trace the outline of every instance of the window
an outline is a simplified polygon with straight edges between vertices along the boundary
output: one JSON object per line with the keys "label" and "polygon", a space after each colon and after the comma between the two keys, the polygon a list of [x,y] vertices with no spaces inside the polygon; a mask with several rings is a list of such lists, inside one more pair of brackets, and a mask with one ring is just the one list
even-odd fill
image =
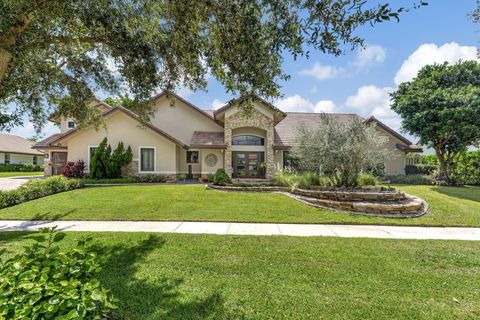
{"label": "window", "polygon": [[6,164],[10,164],[10,153],[5,153],[4,158],[4,163]]}
{"label": "window", "polygon": [[154,166],[154,148],[140,148],[140,171],[155,171]]}
{"label": "window", "polygon": [[38,158],[35,154],[33,157],[33,164],[36,165],[38,164]]}
{"label": "window", "polygon": [[186,162],[189,163],[198,163],[199,156],[199,152],[197,151],[187,151],[187,157]]}
{"label": "window", "polygon": [[67,123],[67,127],[71,129],[74,128],[75,128],[75,122],[73,121],[68,121]]}
{"label": "window", "polygon": [[247,135],[240,135],[232,138],[232,145],[252,145],[263,146],[264,144],[264,138],[258,137],[259,136]]}

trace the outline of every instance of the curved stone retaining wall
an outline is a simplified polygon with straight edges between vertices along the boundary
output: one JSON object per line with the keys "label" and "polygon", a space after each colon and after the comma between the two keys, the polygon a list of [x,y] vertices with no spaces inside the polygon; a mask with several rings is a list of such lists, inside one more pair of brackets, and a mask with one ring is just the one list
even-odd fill
{"label": "curved stone retaining wall", "polygon": [[402,218],[422,216],[427,211],[428,205],[424,200],[404,193],[399,191],[375,191],[343,190],[315,190],[293,189],[286,187],[262,187],[258,186],[246,187],[224,186],[207,185],[207,188],[224,191],[239,192],[280,192],[288,195],[292,198],[312,206],[331,209],[353,213],[377,216]]}

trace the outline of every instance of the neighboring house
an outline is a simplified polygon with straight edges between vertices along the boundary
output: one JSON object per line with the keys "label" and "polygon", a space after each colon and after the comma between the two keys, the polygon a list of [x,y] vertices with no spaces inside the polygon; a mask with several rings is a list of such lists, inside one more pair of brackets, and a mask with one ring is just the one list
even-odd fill
{"label": "neighboring house", "polygon": [[[97,130],[93,128],[76,129],[74,120],[57,116],[53,120],[60,123],[61,132],[50,137],[36,144],[34,148],[44,151],[46,156],[45,175],[60,174],[66,161],[84,160],[88,168],[92,153],[105,136],[114,149],[119,142],[132,146],[133,160],[124,173],[128,175],[149,174],[176,175],[182,172],[194,177],[215,173],[217,169],[223,168],[234,177],[257,178],[272,178],[276,171],[280,170],[290,163],[289,150],[293,143],[297,126],[302,123],[308,126],[315,126],[319,124],[319,114],[312,113],[283,112],[271,104],[259,98],[255,100],[250,116],[246,116],[235,101],[217,110],[203,110],[175,94],[172,101],[165,92],[154,97],[153,115],[148,125],[142,126],[136,114],[122,107],[112,107],[102,102],[96,103],[103,112],[106,128]],[[389,137],[389,147],[394,150],[395,157],[385,163],[387,174],[404,174],[406,153],[422,151],[421,149],[402,136],[379,121],[372,117],[363,121],[376,123],[380,131]],[[343,122],[359,116],[352,114],[330,114]]]}
{"label": "neighboring house", "polygon": [[0,133],[0,164],[15,164],[24,163],[43,164],[43,152],[31,149],[34,143],[28,140],[18,136],[4,133]]}

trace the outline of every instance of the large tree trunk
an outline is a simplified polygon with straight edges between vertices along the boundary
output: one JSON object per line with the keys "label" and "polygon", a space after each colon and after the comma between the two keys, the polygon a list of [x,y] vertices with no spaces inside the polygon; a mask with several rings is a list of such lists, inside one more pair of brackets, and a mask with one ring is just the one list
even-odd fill
{"label": "large tree trunk", "polygon": [[435,179],[438,181],[442,181],[446,183],[448,183],[448,169],[446,161],[444,155],[444,151],[439,148],[436,148],[435,150],[439,165],[439,174]]}
{"label": "large tree trunk", "polygon": [[2,48],[0,48],[0,88],[3,86],[1,85],[3,80],[6,75],[8,68],[10,62],[12,57],[11,53],[6,50]]}

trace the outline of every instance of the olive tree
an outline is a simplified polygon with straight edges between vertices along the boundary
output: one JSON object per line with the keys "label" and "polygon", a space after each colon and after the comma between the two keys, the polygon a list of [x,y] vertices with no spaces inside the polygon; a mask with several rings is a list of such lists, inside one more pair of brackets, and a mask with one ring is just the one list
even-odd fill
{"label": "olive tree", "polygon": [[480,143],[480,64],[474,61],[464,61],[451,65],[445,63],[426,66],[421,69],[413,80],[409,82],[402,83],[392,95],[392,109],[402,116],[403,129],[413,135],[420,137],[421,144],[434,149],[438,160],[439,172],[437,179],[440,183],[452,184],[456,182],[453,174],[459,158],[469,147]]}
{"label": "olive tree", "polygon": [[393,157],[393,152],[386,147],[388,139],[377,130],[374,123],[367,124],[355,116],[349,121],[339,121],[330,115],[321,113],[319,125],[315,127],[308,127],[301,124],[297,129],[294,145],[291,150],[292,154],[298,161],[301,169],[327,175],[337,186],[352,187],[357,186],[357,180],[360,172],[382,165],[388,159]]}
{"label": "olive tree", "polygon": [[[355,31],[361,26],[399,18],[400,13],[409,9],[401,7],[392,9],[388,4],[361,0],[174,0],[170,1],[152,0],[0,0],[0,129],[7,129],[20,124],[24,115],[28,115],[38,130],[52,111],[77,119],[78,124],[101,119],[96,109],[88,106],[96,91],[116,95],[120,92],[129,92],[137,105],[134,110],[147,121],[150,107],[149,98],[160,89],[173,92],[180,87],[196,90],[206,88],[208,76],[213,76],[225,87],[226,91],[247,98],[257,95],[272,99],[279,96],[279,81],[288,79],[288,75],[282,70],[283,55],[289,54],[296,58],[301,55],[308,56],[309,49],[340,56],[345,49],[363,45],[364,41]],[[425,3],[412,4],[413,9]]]}

